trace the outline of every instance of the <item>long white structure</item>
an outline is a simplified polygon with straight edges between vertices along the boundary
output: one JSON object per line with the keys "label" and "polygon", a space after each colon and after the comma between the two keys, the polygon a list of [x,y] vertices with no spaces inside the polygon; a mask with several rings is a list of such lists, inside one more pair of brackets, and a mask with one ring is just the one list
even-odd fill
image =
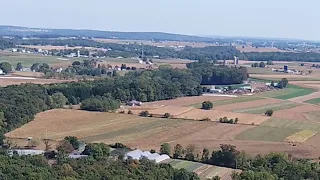
{"label": "long white structure", "polygon": [[131,151],[127,153],[126,152],[125,158],[132,157],[130,158],[138,160],[145,157],[146,158],[150,160],[152,160],[156,162],[157,163],[161,162],[165,160],[169,159],[171,158],[167,155],[161,155],[157,153],[151,153],[148,151],[142,151],[138,149],[137,150]]}

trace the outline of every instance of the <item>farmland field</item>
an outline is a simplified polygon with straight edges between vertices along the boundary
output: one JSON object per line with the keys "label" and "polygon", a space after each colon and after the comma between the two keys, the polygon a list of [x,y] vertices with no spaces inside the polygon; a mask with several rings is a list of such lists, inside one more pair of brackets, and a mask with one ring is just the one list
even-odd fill
{"label": "farmland field", "polygon": [[297,106],[299,106],[299,104],[291,102],[280,102],[282,103],[271,104],[260,106],[248,108],[244,108],[238,109],[233,110],[233,112],[243,113],[254,114],[264,114],[267,110],[272,109],[274,111],[278,111],[280,110],[293,108]]}
{"label": "farmland field", "polygon": [[266,92],[261,94],[261,96],[266,97],[270,97],[278,99],[282,99],[285,100],[293,98],[307,95],[312,93],[316,91],[316,90],[309,88],[305,88],[293,85],[289,85],[288,88],[283,89],[276,91]]}
{"label": "farmland field", "polygon": [[308,130],[317,132],[320,128],[320,124],[291,120],[273,118],[267,121],[266,121],[259,126],[255,128],[250,129],[239,134],[236,138],[236,139],[241,140],[249,140],[262,141],[279,142],[283,142],[288,137],[303,130]]}
{"label": "farmland field", "polygon": [[170,164],[173,168],[178,169],[179,169],[183,168],[190,172],[194,172],[199,175],[200,178],[205,180],[207,179],[211,179],[215,176],[217,176],[221,177],[221,180],[229,180],[231,177],[232,172],[235,171],[239,172],[239,170],[235,170],[233,169],[204,164],[196,162],[184,161],[185,160],[169,159],[171,160],[167,160],[163,163],[167,163]]}
{"label": "farmland field", "polygon": [[[312,130],[319,128],[320,124],[315,125],[307,122],[302,122],[296,121],[288,127],[284,125],[290,124],[291,120],[276,120],[267,121],[261,125],[263,127],[278,129],[273,132],[282,134],[280,138],[275,142],[265,138],[270,141],[253,140],[240,140],[236,137],[253,129],[257,128],[257,126],[247,125],[223,124],[224,123],[209,122],[159,118],[144,118],[133,115],[111,113],[91,112],[67,109],[56,109],[37,114],[35,119],[27,124],[6,134],[9,139],[14,141],[24,139],[25,144],[25,137],[32,137],[36,139],[41,139],[47,137],[54,141],[62,139],[66,136],[72,135],[88,142],[103,142],[108,144],[121,142],[133,148],[138,148],[143,150],[158,149],[162,143],[168,142],[173,146],[178,143],[184,146],[191,144],[196,146],[197,151],[202,151],[203,147],[212,150],[218,150],[221,144],[231,144],[236,146],[238,150],[243,150],[253,155],[260,154],[265,154],[272,151],[283,152],[290,152],[293,156],[298,157],[319,158],[320,152],[313,147],[319,145],[320,136],[317,134],[299,146],[293,149],[288,143],[279,141],[293,134],[306,128]],[[256,121],[250,117],[264,118],[269,117],[243,114],[243,117],[239,118],[242,122]],[[222,110],[215,116],[220,117],[226,115]],[[257,132],[258,136],[261,137],[261,133]],[[291,126],[293,130],[289,131]],[[43,144],[37,148],[43,147]]]}
{"label": "farmland field", "polygon": [[304,103],[316,104],[320,104],[320,98],[316,98],[312,99],[309,100],[303,102],[306,102]]}
{"label": "farmland field", "polygon": [[[252,101],[264,99],[262,97],[252,96],[243,96],[239,97],[230,99],[217,101],[213,102],[214,107],[217,106],[232,104],[237,103],[243,102],[247,102]],[[201,108],[202,104],[201,103],[203,102],[195,104],[189,105],[194,107],[197,108]]]}

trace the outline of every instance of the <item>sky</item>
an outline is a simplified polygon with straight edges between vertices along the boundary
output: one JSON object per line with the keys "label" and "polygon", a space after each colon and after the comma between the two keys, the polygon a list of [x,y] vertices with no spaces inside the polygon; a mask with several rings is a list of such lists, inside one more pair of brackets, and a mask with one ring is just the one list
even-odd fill
{"label": "sky", "polygon": [[173,33],[204,36],[208,35],[231,36],[259,37],[282,38],[288,38],[312,40],[320,40],[320,0],[314,0],[87,0],[86,0],[1,0],[0,13],[0,25],[13,25],[44,28],[92,29],[109,31],[146,32],[168,32]]}

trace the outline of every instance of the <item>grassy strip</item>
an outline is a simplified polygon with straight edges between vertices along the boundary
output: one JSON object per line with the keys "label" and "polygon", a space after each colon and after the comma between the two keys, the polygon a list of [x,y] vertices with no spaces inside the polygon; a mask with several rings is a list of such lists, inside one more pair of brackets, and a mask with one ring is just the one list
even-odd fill
{"label": "grassy strip", "polygon": [[300,105],[296,103],[286,102],[282,102],[284,103],[271,104],[257,107],[253,108],[239,109],[233,110],[233,112],[243,113],[254,114],[264,114],[267,110],[271,109],[275,111],[279,111],[280,110],[293,108],[297,106],[299,106]]}
{"label": "grassy strip", "polygon": [[303,102],[306,102],[304,103],[316,104],[320,104],[320,98],[314,98],[316,99],[311,99]]}
{"label": "grassy strip", "polygon": [[[217,106],[232,104],[237,103],[246,102],[251,101],[264,99],[263,97],[253,96],[241,96],[243,97],[234,98],[226,100],[214,101],[213,104],[214,107]],[[197,108],[201,108],[202,104],[192,104],[194,105],[189,105],[189,106]]]}
{"label": "grassy strip", "polygon": [[284,141],[286,142],[297,143],[302,143],[304,142],[315,135],[316,133],[317,135],[317,131],[307,130],[304,130],[300,131],[292,135],[287,137]]}
{"label": "grassy strip", "polygon": [[276,91],[274,91],[263,93],[260,95],[263,97],[269,97],[286,100],[289,99],[301,96],[304,96],[310,94],[314,92],[316,92],[316,90],[311,88],[306,88],[294,85],[289,85],[287,88]]}
{"label": "grassy strip", "polygon": [[312,123],[301,121],[289,120],[285,119],[271,118],[270,120],[266,121],[259,126],[273,127],[282,129],[283,128],[288,128],[300,130],[311,130],[318,131],[320,128],[320,124],[316,123]]}

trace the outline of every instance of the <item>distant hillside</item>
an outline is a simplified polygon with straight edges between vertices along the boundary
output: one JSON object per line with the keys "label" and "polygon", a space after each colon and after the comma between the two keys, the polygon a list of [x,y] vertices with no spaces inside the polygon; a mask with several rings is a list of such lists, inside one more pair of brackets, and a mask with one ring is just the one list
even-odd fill
{"label": "distant hillside", "polygon": [[99,38],[114,38],[121,39],[144,40],[158,40],[162,41],[166,40],[175,41],[212,41],[212,38],[185,35],[157,32],[120,32],[106,31],[90,30],[82,29],[84,30],[64,29],[53,29],[37,28],[33,28],[14,26],[6,26],[0,25],[0,35],[15,36],[38,36],[43,37],[74,36],[92,37]]}

